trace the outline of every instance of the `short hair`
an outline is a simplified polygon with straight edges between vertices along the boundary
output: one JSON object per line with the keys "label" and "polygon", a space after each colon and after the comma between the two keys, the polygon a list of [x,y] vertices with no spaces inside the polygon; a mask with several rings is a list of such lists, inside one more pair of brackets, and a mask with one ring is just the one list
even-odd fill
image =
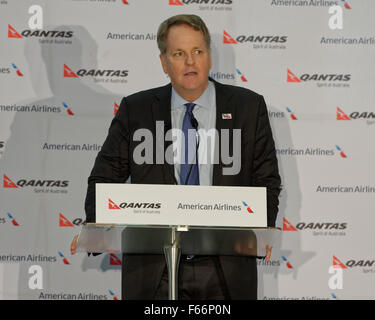
{"label": "short hair", "polygon": [[176,15],[169,18],[160,24],[157,33],[157,44],[161,54],[165,54],[166,50],[166,41],[169,28],[174,25],[180,25],[185,24],[191,27],[197,31],[201,31],[204,37],[204,40],[208,49],[210,49],[211,38],[210,37],[209,31],[203,20],[197,15],[192,15],[182,14],[180,15]]}

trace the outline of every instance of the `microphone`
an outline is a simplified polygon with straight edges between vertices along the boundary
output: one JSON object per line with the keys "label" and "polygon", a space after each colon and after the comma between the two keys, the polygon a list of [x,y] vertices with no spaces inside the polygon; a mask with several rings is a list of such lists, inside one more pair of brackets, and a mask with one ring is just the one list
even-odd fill
{"label": "microphone", "polygon": [[192,125],[195,130],[197,131],[198,126],[198,122],[194,116],[193,113],[190,118],[191,122]]}

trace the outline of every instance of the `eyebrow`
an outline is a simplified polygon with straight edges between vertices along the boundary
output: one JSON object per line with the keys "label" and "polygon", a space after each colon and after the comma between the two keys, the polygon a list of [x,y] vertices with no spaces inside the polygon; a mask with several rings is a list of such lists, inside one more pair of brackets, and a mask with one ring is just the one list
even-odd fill
{"label": "eyebrow", "polygon": [[[170,51],[186,51],[184,49],[178,48],[176,49]],[[204,48],[200,47],[195,47],[191,49],[193,50],[200,49],[201,50]]]}

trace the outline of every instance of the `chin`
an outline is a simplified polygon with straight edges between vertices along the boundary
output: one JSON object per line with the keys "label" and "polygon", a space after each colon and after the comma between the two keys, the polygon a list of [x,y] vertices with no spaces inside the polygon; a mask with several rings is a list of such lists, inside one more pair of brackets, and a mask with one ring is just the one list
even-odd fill
{"label": "chin", "polygon": [[182,86],[185,90],[199,90],[199,89],[204,87],[205,84],[200,81],[185,81]]}

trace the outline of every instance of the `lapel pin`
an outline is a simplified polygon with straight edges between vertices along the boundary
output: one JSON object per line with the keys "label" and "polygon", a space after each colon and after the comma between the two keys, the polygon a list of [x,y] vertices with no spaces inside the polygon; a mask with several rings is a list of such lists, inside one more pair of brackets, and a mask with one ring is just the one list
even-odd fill
{"label": "lapel pin", "polygon": [[222,119],[226,120],[227,119],[232,119],[232,114],[230,113],[223,113],[222,115]]}

